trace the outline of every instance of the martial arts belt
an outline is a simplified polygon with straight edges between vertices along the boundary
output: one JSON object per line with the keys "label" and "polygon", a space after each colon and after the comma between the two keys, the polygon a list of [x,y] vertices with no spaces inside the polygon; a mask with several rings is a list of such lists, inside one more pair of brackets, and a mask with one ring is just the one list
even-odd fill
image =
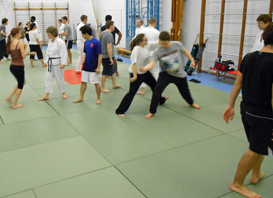
{"label": "martial arts belt", "polygon": [[48,71],[51,72],[52,64],[52,60],[55,59],[59,59],[62,57],[55,57],[53,58],[48,58]]}

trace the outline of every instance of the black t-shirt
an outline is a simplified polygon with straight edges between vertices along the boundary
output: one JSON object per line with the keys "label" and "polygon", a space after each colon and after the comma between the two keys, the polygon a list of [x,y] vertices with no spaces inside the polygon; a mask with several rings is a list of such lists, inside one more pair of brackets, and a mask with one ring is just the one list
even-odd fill
{"label": "black t-shirt", "polygon": [[[120,32],[118,28],[116,26],[114,30],[112,33],[114,40],[114,44],[116,44],[115,38],[115,34],[118,34]],[[106,29],[105,25],[101,27],[101,31],[105,31]]]}
{"label": "black t-shirt", "polygon": [[266,106],[271,106],[272,93],[273,73],[273,53],[268,53],[256,51],[246,55],[243,60],[241,64],[240,71],[243,75],[242,89],[242,93],[243,101],[251,105]]}
{"label": "black t-shirt", "polygon": [[[27,34],[26,32],[25,36],[28,42],[29,40],[30,42],[29,36],[28,32]],[[27,32],[31,31],[27,29],[27,27],[24,28],[26,31]]]}

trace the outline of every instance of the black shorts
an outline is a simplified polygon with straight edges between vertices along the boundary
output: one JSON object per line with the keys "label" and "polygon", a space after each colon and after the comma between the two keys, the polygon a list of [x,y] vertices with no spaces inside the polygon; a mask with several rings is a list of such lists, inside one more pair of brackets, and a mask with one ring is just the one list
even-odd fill
{"label": "black shorts", "polygon": [[114,64],[110,65],[111,61],[110,63],[110,58],[103,58],[102,61],[103,68],[102,75],[112,76],[115,72],[114,57],[113,59],[113,63]]}
{"label": "black shorts", "polygon": [[267,107],[257,106],[247,104],[243,102],[241,102],[241,115],[247,138],[249,142],[249,149],[254,152],[259,154],[266,155],[272,155],[273,153],[273,140],[272,142],[273,136],[272,134],[273,120],[272,106]]}
{"label": "black shorts", "polygon": [[23,89],[25,78],[24,66],[22,66],[10,65],[10,70],[11,72],[15,77],[18,83],[18,89]]}
{"label": "black shorts", "polygon": [[[37,56],[39,60],[42,59],[43,59],[43,54],[41,48],[40,50],[40,45],[29,45],[31,53],[32,52],[36,52]],[[34,59],[34,55],[30,55],[30,59]]]}
{"label": "black shorts", "polygon": [[67,49],[71,49],[72,47],[73,41],[71,40],[65,40],[66,45]]}

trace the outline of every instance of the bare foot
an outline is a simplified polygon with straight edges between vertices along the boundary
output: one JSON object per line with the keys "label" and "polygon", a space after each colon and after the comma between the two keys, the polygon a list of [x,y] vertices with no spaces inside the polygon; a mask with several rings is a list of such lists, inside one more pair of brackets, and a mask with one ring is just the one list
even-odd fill
{"label": "bare foot", "polygon": [[117,114],[121,117],[125,117],[127,115],[123,114]]}
{"label": "bare foot", "polygon": [[6,58],[6,60],[10,61],[12,59],[10,58]]}
{"label": "bare foot", "polygon": [[239,187],[236,187],[236,186],[233,182],[230,186],[230,188],[231,190],[240,194],[246,197],[251,198],[261,198],[262,196],[257,194],[249,189],[245,186],[244,185]]}
{"label": "bare foot", "polygon": [[145,95],[145,92],[144,91],[140,91],[138,92],[136,92],[138,93],[136,94]]}
{"label": "bare foot", "polygon": [[65,99],[67,99],[67,95],[65,94],[63,94],[62,98]]}
{"label": "bare foot", "polygon": [[144,117],[147,119],[149,119],[154,116],[156,116],[154,114],[150,113]]}
{"label": "bare foot", "polygon": [[5,61],[0,60],[0,63],[5,63]]}
{"label": "bare foot", "polygon": [[14,106],[11,107],[14,109],[20,108],[24,106],[22,105],[18,104]]}
{"label": "bare foot", "polygon": [[44,96],[44,97],[39,99],[38,101],[49,100],[49,97]]}
{"label": "bare foot", "polygon": [[47,65],[43,64],[42,67],[47,67]]}
{"label": "bare foot", "polygon": [[33,65],[33,66],[30,67],[32,68],[37,67]]}
{"label": "bare foot", "polygon": [[72,102],[74,103],[83,102],[84,100],[80,98],[78,99]]}
{"label": "bare foot", "polygon": [[264,177],[264,173],[262,172],[261,171],[259,175],[254,175],[256,176],[252,175],[251,182],[253,184],[257,184],[259,181],[260,180]]}
{"label": "bare foot", "polygon": [[194,104],[190,106],[197,109],[201,109],[201,108],[198,104]]}
{"label": "bare foot", "polygon": [[9,102],[11,101],[11,98],[6,98],[5,100]]}
{"label": "bare foot", "polygon": [[120,85],[117,85],[113,86],[113,89],[121,88],[121,86]]}
{"label": "bare foot", "polygon": [[101,89],[101,92],[108,93],[112,91],[105,89]]}
{"label": "bare foot", "polygon": [[116,76],[119,76],[119,74],[120,73],[116,72]]}
{"label": "bare foot", "polygon": [[97,99],[97,100],[96,104],[99,105],[102,103],[100,99]]}

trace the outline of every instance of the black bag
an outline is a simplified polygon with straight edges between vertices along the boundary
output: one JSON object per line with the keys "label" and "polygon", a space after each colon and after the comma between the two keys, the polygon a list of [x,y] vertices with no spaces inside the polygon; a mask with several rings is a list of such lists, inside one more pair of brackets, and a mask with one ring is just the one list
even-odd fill
{"label": "black bag", "polygon": [[219,59],[218,58],[215,62],[214,68],[218,70],[223,72],[226,71],[234,71],[234,62],[231,60],[223,60],[222,62],[218,62]]}

